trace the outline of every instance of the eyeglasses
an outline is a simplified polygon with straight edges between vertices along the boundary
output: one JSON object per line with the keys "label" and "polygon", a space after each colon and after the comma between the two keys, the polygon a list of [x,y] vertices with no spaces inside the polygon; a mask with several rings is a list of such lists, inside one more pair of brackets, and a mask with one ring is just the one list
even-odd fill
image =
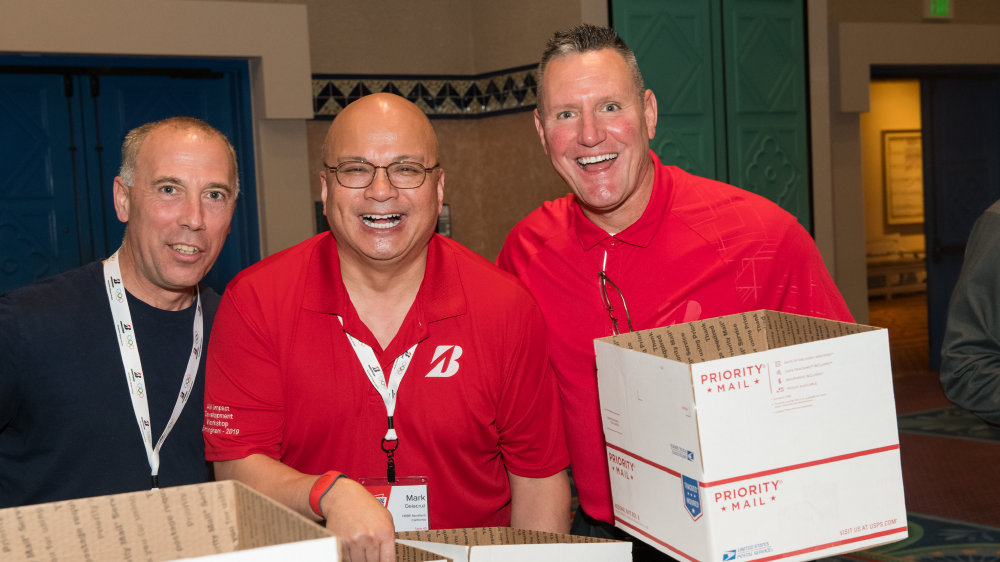
{"label": "eyeglasses", "polygon": [[332,173],[334,173],[339,184],[345,187],[358,189],[366,188],[372,184],[378,169],[385,169],[387,178],[390,184],[397,189],[413,189],[419,187],[424,183],[427,173],[439,167],[439,163],[427,169],[422,164],[411,162],[397,162],[384,166],[376,166],[368,162],[356,161],[349,161],[334,167],[327,165],[324,161],[324,166]]}
{"label": "eyeglasses", "polygon": [[606,285],[610,284],[618,294],[622,304],[630,333],[634,331],[631,321],[626,302],[622,293],[616,284],[607,276],[604,271],[599,272],[601,294],[603,303],[612,321],[614,335],[620,335],[618,324],[618,318],[615,317],[614,310],[608,295]]}

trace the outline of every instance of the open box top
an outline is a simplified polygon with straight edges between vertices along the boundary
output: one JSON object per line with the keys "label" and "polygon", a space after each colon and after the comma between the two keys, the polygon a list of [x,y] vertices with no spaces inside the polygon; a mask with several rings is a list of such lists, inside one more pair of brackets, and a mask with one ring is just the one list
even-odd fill
{"label": "open box top", "polygon": [[492,562],[534,560],[565,560],[572,559],[577,562],[631,561],[631,543],[626,542],[504,527],[450,529],[397,532],[397,540],[407,545],[448,557],[456,562],[473,562],[480,560]]}
{"label": "open box top", "polygon": [[744,355],[805,343],[818,341],[881,329],[874,327],[768,310],[753,311],[607,337],[597,340],[624,348],[660,356],[670,360],[691,364]]}
{"label": "open box top", "polygon": [[[5,562],[44,560],[76,561],[95,560],[107,561],[128,560],[164,561],[234,552],[333,536],[325,528],[237,481],[216,482],[10,508],[0,510],[0,558]],[[438,556],[402,545],[397,545],[397,558],[415,561],[440,560]]]}

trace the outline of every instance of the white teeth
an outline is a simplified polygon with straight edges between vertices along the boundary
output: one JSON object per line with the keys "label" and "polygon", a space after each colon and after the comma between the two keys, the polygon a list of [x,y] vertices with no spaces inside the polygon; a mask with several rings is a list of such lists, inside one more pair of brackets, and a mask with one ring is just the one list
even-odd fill
{"label": "white teeth", "polygon": [[[397,226],[401,220],[401,215],[397,214],[388,214],[386,215],[362,215],[362,220],[365,225],[372,228],[381,229],[387,229]],[[389,222],[375,222],[379,220],[384,220]]]}
{"label": "white teeth", "polygon": [[192,255],[198,252],[198,248],[181,244],[178,244],[171,246],[173,249],[183,254]]}
{"label": "white teeth", "polygon": [[580,165],[584,165],[597,163],[602,161],[614,159],[618,157],[618,153],[611,153],[597,156],[576,158],[576,160]]}

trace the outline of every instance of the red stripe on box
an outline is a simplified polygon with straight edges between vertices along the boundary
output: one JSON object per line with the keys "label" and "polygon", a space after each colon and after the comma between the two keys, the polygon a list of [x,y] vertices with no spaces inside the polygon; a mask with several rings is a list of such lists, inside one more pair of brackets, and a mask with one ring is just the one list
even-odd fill
{"label": "red stripe on box", "polygon": [[[763,558],[753,560],[752,562],[767,562],[831,548],[838,546],[859,542],[870,539],[899,533],[907,531],[907,527],[903,526],[895,529],[890,529],[870,534],[798,550]],[[692,562],[701,562],[696,559],[616,516],[615,521],[624,525],[649,539]]]}
{"label": "red stripe on box", "polygon": [[890,529],[867,535],[829,543],[786,553],[763,558],[756,559],[752,562],[765,562],[817,551],[879,537],[895,534],[907,531],[907,526],[894,529]]}
{"label": "red stripe on box", "polygon": [[[699,482],[700,487],[707,488],[747,479],[760,477],[840,461],[899,449],[899,444],[866,450],[788,466],[712,482]],[[644,458],[610,443],[606,443],[607,447],[626,454],[646,464],[679,478],[681,474],[673,470]]]}
{"label": "red stripe on box", "polygon": [[692,562],[701,562],[696,559],[653,536],[616,516],[614,520],[624,525],[661,545]]}
{"label": "red stripe on box", "polygon": [[668,473],[676,477],[680,478],[681,474],[675,471],[644,458],[620,447],[607,443],[606,444],[607,447],[626,454],[644,463]]}
{"label": "red stripe on box", "polygon": [[700,486],[706,488],[730,483],[742,480],[770,475],[840,461],[899,449],[899,444],[891,445],[827,458],[765,471],[727,479],[710,482],[700,483]]}

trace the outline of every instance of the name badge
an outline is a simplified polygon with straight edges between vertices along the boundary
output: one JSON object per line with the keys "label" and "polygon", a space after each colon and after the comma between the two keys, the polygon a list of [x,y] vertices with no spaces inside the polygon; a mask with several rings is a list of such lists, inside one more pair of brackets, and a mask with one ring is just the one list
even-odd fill
{"label": "name badge", "polygon": [[385,506],[393,516],[395,531],[423,531],[430,530],[429,520],[428,477],[397,477],[391,485],[386,478],[361,478],[357,480]]}

